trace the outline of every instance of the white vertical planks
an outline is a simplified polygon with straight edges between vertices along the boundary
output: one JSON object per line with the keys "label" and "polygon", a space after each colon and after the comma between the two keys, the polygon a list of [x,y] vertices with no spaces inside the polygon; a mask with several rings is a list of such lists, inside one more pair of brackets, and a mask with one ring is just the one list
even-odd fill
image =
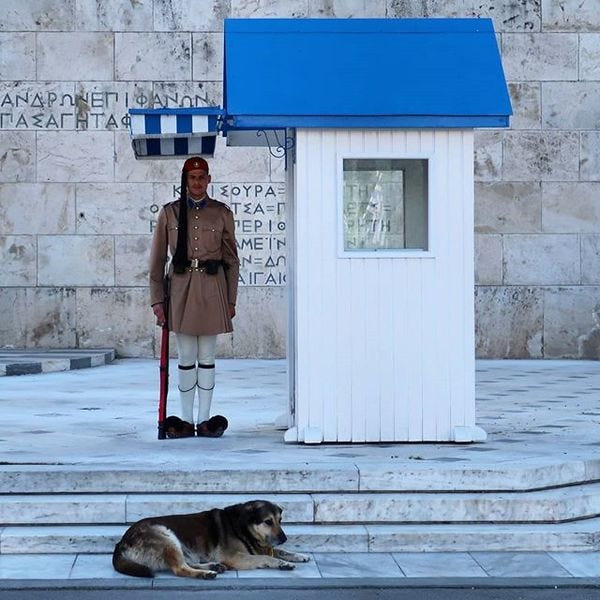
{"label": "white vertical planks", "polygon": [[[296,422],[299,442],[319,434],[321,441],[358,442],[393,441],[450,441],[455,425],[474,425],[474,370],[472,284],[473,280],[472,217],[472,132],[452,131],[298,130],[295,196],[295,296],[297,343],[295,355],[296,395]],[[418,157],[430,156],[429,229],[430,255],[375,258],[337,256],[338,196],[341,192],[340,158],[345,156]]]}

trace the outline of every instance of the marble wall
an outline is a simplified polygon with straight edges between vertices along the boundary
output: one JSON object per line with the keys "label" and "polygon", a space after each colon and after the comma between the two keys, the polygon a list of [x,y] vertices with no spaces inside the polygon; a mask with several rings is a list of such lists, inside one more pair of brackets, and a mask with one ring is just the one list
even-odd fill
{"label": "marble wall", "polygon": [[[223,18],[230,17],[390,17],[491,17],[494,21],[515,113],[509,129],[476,131],[475,179],[476,289],[476,336],[478,357],[514,358],[599,357],[600,323],[600,12],[596,0],[518,0],[506,3],[479,0],[208,0],[198,3],[182,0],[26,0],[0,3],[0,310],[6,317],[0,324],[0,347],[114,347],[121,356],[155,356],[159,342],[147,299],[147,255],[157,208],[175,196],[181,161],[135,161],[129,143],[126,118],[128,107],[208,106],[222,104]],[[235,207],[245,264],[234,333],[219,340],[221,356],[285,357],[287,323],[285,274],[285,174],[283,164],[262,149],[227,148],[220,139],[212,169],[214,195]]]}

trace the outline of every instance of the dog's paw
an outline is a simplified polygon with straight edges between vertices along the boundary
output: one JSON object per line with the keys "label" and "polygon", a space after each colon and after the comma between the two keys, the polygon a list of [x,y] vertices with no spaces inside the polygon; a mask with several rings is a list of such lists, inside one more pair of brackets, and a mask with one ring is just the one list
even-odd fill
{"label": "dog's paw", "polygon": [[203,579],[207,579],[211,580],[216,578],[218,574],[217,571],[210,570],[208,571],[204,571],[202,576],[200,577]]}
{"label": "dog's paw", "polygon": [[210,569],[220,574],[224,573],[228,570],[227,566],[221,563],[210,563],[209,566]]}
{"label": "dog's paw", "polygon": [[296,553],[295,558],[297,562],[305,563],[310,561],[311,560],[310,556],[302,554],[297,554]]}
{"label": "dog's paw", "polygon": [[284,561],[281,561],[278,568],[281,570],[291,570],[295,569],[295,565],[292,563]]}

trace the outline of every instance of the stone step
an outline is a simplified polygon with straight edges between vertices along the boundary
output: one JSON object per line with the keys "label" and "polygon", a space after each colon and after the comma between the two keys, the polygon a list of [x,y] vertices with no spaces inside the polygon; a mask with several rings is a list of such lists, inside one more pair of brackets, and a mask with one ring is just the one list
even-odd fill
{"label": "stone step", "polygon": [[[284,519],[290,523],[347,524],[365,523],[556,523],[600,516],[600,482],[535,492],[409,493],[266,494],[259,497],[271,500],[284,508]],[[196,512],[221,507],[256,498],[256,494],[89,494],[13,495],[0,496],[0,523],[7,525],[85,524],[129,524],[146,516]]]}
{"label": "stone step", "polygon": [[0,353],[0,376],[25,375],[79,369],[105,365],[115,360],[116,354],[114,349],[105,348],[95,349],[13,349],[1,348]]}
{"label": "stone step", "polygon": [[536,459],[503,465],[492,464],[485,466],[450,466],[445,464],[414,466],[401,463],[392,468],[374,462],[362,461],[352,464],[264,464],[259,467],[238,468],[216,462],[195,470],[112,468],[84,465],[3,465],[0,474],[0,494],[57,493],[269,493],[357,492],[520,491],[551,488],[600,480],[600,459],[557,462],[550,459],[544,462]]}
{"label": "stone step", "polygon": [[[488,524],[438,525],[286,525],[285,530],[289,539],[285,549],[309,552],[421,552],[526,551],[596,551],[600,549],[600,518],[582,521],[556,524]],[[0,530],[0,554],[70,554],[75,553],[94,554],[111,552],[125,530],[125,526],[109,525],[76,525],[64,526],[17,526],[5,527]]]}

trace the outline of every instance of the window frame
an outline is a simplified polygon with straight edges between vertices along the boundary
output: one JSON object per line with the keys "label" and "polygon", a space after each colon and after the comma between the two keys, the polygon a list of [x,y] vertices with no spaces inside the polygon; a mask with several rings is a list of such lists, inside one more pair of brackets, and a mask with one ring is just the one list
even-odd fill
{"label": "window frame", "polygon": [[[336,183],[336,196],[337,254],[338,258],[366,258],[370,259],[397,258],[434,258],[435,239],[433,234],[434,198],[434,182],[435,160],[433,153],[429,152],[407,152],[399,153],[395,151],[387,152],[376,151],[378,152],[346,152],[337,155]],[[401,160],[427,160],[427,231],[428,249],[375,249],[345,250],[344,245],[344,173],[343,166],[346,159]]]}

